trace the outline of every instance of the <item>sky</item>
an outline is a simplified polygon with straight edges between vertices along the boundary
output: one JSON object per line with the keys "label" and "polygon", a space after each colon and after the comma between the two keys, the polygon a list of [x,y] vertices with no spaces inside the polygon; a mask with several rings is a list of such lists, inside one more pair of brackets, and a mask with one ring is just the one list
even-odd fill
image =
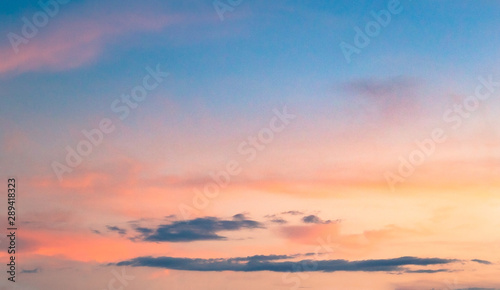
{"label": "sky", "polygon": [[[0,289],[153,289],[372,289],[377,290],[500,289],[500,195],[500,72],[499,3],[495,1],[408,0],[368,1],[157,0],[135,1],[22,0],[0,2],[0,174],[3,185],[0,216],[4,230],[0,242],[0,261],[5,265],[15,256],[15,273],[8,273],[10,266],[4,266]],[[15,253],[9,253],[8,196],[10,179],[15,179]]]}

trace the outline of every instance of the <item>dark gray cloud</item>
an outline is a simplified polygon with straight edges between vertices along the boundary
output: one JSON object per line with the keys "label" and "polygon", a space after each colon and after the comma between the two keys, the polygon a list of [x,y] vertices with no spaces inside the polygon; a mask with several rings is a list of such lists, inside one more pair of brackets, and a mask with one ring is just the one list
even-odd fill
{"label": "dark gray cloud", "polygon": [[245,229],[263,228],[262,223],[247,219],[241,214],[236,214],[232,220],[223,220],[213,217],[198,218],[196,219],[185,221],[175,221],[168,224],[159,225],[158,227],[154,229],[143,227],[137,227],[134,229],[141,234],[140,240],[141,239],[145,241],[162,242],[186,242],[208,240],[224,240],[226,237],[219,235],[218,232],[225,231],[235,231]]}
{"label": "dark gray cloud", "polygon": [[[337,260],[312,260],[290,261],[279,261],[293,258],[297,256],[273,255],[268,256],[260,255],[258,256],[224,259],[199,259],[164,257],[140,257],[120,262],[113,265],[122,266],[136,266],[164,268],[168,269],[192,271],[233,271],[242,272],[265,271],[281,272],[300,271],[316,271],[325,272],[348,271],[360,271],[373,272],[377,271],[396,272],[404,272],[411,273],[419,270],[409,270],[403,266],[423,266],[447,264],[459,261],[452,259],[405,257],[390,259],[366,260],[357,261]],[[297,267],[297,265],[307,265],[307,267]],[[447,270],[433,270],[438,272]]]}
{"label": "dark gray cloud", "polygon": [[407,270],[404,272],[409,273],[431,273],[448,272],[452,272],[449,270],[445,269],[429,270],[424,269],[420,270]]}
{"label": "dark gray cloud", "polygon": [[29,274],[38,273],[40,269],[38,268],[34,268],[36,269],[29,270],[25,269],[21,270],[21,273],[24,274]]}
{"label": "dark gray cloud", "polygon": [[309,215],[304,217],[303,216],[302,221],[305,223],[323,224],[328,224],[332,222],[330,220],[324,221],[322,220],[318,217],[314,215]]}
{"label": "dark gray cloud", "polygon": [[470,260],[478,263],[489,265],[493,263],[490,262],[485,260],[475,259]]}
{"label": "dark gray cloud", "polygon": [[233,216],[233,219],[236,220],[245,220],[245,218],[246,218],[244,214],[237,214]]}
{"label": "dark gray cloud", "polygon": [[282,218],[273,218],[271,221],[271,222],[281,224],[285,224],[288,222]]}
{"label": "dark gray cloud", "polygon": [[135,230],[140,233],[144,235],[149,235],[153,233],[154,231],[153,229],[142,227],[136,227]]}
{"label": "dark gray cloud", "polygon": [[110,225],[106,226],[106,228],[110,231],[114,231],[120,234],[121,235],[125,235],[127,233],[126,229],[120,228],[116,226],[108,226]]}
{"label": "dark gray cloud", "polygon": [[271,214],[273,215],[265,215],[265,217],[269,219],[272,223],[283,224],[289,223],[286,220],[279,216],[275,214]]}

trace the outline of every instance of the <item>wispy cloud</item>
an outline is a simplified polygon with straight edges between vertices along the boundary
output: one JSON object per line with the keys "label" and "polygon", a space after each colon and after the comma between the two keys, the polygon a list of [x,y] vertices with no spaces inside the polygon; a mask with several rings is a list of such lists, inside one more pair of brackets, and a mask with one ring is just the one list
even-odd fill
{"label": "wispy cloud", "polygon": [[282,212],[281,214],[297,215],[303,215],[304,213],[300,211],[292,210],[290,211]]}
{"label": "wispy cloud", "polygon": [[116,226],[107,226],[107,228],[109,231],[113,231],[119,233],[120,235],[124,235],[128,232],[124,229]]}
{"label": "wispy cloud", "polygon": [[284,224],[288,223],[287,221],[282,218],[276,217],[278,218],[275,218],[271,219],[271,222],[279,224]]}
{"label": "wispy cloud", "polygon": [[356,110],[360,110],[368,117],[378,118],[385,122],[401,121],[409,117],[414,118],[416,113],[420,112],[417,96],[421,85],[417,79],[403,76],[383,79],[369,78],[358,79],[343,83],[339,86],[344,92],[353,97],[356,102],[359,106]]}
{"label": "wispy cloud", "polygon": [[[3,60],[0,65],[0,74],[45,70],[57,71],[75,68],[95,61],[102,53],[107,44],[114,42],[117,38],[130,33],[152,31],[158,31],[168,26],[195,21],[194,18],[184,14],[164,13],[135,5],[116,5],[116,7],[103,7],[111,4],[99,3],[88,3],[75,7],[76,3],[71,3],[64,7],[65,11],[60,12],[47,29],[37,35],[27,44],[19,46],[19,50],[16,54],[9,43],[0,47],[0,58]],[[99,4],[99,10],[94,6]]]}
{"label": "wispy cloud", "polygon": [[489,265],[493,264],[490,262],[485,260],[475,259],[470,260],[472,261],[483,264]]}
{"label": "wispy cloud", "polygon": [[34,268],[36,269],[29,270],[25,269],[21,270],[21,273],[24,274],[32,274],[37,273],[41,270],[38,268]]}

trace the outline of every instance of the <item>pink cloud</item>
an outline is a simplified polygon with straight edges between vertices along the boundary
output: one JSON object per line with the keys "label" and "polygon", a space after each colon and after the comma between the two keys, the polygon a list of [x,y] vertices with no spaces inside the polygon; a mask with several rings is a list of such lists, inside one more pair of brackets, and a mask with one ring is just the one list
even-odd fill
{"label": "pink cloud", "polygon": [[[129,33],[145,31],[157,31],[167,26],[177,24],[188,20],[187,16],[160,14],[148,11],[142,13],[130,12],[113,12],[106,14],[99,12],[99,14],[78,11],[78,16],[66,17],[56,15],[48,26],[40,28],[38,33],[26,44],[19,44],[17,54],[10,44],[0,47],[0,58],[4,60],[0,64],[0,74],[17,73],[47,69],[57,71],[78,67],[92,62],[101,54],[106,44],[118,37]],[[15,33],[21,36],[20,31],[15,31]]]}
{"label": "pink cloud", "polygon": [[402,228],[394,225],[388,225],[383,228],[374,230],[366,230],[360,233],[348,234],[343,234],[341,223],[332,223],[328,224],[321,224],[294,226],[284,226],[278,230],[278,234],[293,244],[314,245],[319,244],[318,239],[325,241],[334,248],[337,256],[354,257],[362,257],[375,252],[384,245],[389,245],[396,241],[404,241],[410,237],[424,236],[430,233],[428,230]]}

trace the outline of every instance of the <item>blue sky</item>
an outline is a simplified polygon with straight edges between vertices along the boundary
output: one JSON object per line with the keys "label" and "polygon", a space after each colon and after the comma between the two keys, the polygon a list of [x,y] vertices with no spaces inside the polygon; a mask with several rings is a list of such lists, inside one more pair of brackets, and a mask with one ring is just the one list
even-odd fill
{"label": "blue sky", "polygon": [[[497,274],[500,257],[499,215],[498,179],[500,159],[499,100],[495,85],[488,99],[481,100],[456,129],[444,117],[449,109],[463,105],[467,97],[487,90],[478,77],[498,80],[499,4],[495,1],[400,1],[401,10],[347,62],[340,43],[354,45],[358,28],[364,32],[375,16],[399,1],[242,1],[219,16],[213,1],[72,1],[58,6],[47,24],[14,48],[11,43],[13,33],[22,37],[23,21],[44,13],[37,0],[0,3],[0,145],[1,177],[15,176],[20,184],[19,211],[22,233],[18,289],[102,289],[122,270],[134,276],[125,289],[162,289],[169,284],[175,289],[293,289],[297,287],[325,289],[335,284],[342,289],[491,289],[500,285]],[[144,88],[146,78],[158,82],[124,119],[110,108],[122,96]],[[315,271],[291,273],[313,257],[320,267]],[[407,174],[401,169],[419,154],[425,159]],[[327,241],[328,251],[319,257],[310,254]],[[116,130],[103,134],[102,122],[109,119]],[[152,76],[151,69],[170,73],[160,81]],[[73,167],[68,149],[78,153],[81,160]],[[215,179],[233,170],[225,186]],[[442,130],[445,142],[432,136],[435,130]],[[400,178],[395,187],[387,177],[389,173]],[[62,174],[53,168],[56,163],[69,169]],[[81,154],[84,142],[91,145],[88,154]],[[191,217],[183,216],[182,208],[191,208]],[[256,152],[250,162],[244,149]],[[229,169],[236,163],[241,170]],[[218,5],[231,5],[224,0]]]}

